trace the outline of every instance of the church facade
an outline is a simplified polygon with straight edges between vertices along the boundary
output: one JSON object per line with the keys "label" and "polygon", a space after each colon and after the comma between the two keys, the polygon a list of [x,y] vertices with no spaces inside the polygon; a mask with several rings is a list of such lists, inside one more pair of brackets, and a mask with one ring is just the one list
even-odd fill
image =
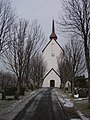
{"label": "church facade", "polygon": [[57,71],[58,68],[57,59],[61,54],[62,57],[63,51],[63,50],[59,43],[58,43],[57,39],[57,35],[55,34],[54,19],[52,22],[52,32],[50,36],[50,38],[48,42],[45,47],[44,47],[42,51],[43,55],[43,58],[46,63],[47,67],[47,71],[44,77],[43,83],[42,87],[60,87],[61,83],[61,81],[59,73]]}

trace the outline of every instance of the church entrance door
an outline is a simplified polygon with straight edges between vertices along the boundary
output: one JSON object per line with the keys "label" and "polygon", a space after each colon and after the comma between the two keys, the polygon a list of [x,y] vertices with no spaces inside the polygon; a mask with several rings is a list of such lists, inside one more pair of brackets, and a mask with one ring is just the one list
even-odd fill
{"label": "church entrance door", "polygon": [[50,80],[50,87],[55,87],[55,81],[54,80]]}

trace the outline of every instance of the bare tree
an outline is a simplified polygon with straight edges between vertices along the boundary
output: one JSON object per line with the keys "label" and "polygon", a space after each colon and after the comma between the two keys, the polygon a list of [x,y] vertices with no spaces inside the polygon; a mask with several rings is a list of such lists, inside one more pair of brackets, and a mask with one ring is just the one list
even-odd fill
{"label": "bare tree", "polygon": [[[82,40],[84,45],[84,49],[85,53],[86,63],[88,74],[88,84],[89,88],[88,86],[89,92],[89,105],[90,103],[90,62],[89,49],[88,45],[90,38],[89,40],[90,30],[90,0],[68,0],[70,1],[66,1],[62,2],[65,4],[63,4],[65,13],[62,18],[58,23],[59,24],[59,28],[60,28],[65,32],[75,33],[74,34],[74,35],[78,35]],[[61,15],[58,17],[61,18]],[[61,20],[61,24],[60,22]]]}
{"label": "bare tree", "polygon": [[[34,20],[30,26],[29,35],[29,39],[28,39],[25,51],[26,64],[24,65],[26,65],[25,70],[25,76],[24,76],[26,83],[28,83],[28,79],[30,79],[30,73],[29,72],[32,66],[28,66],[30,65],[32,60],[35,55],[39,53],[42,48],[45,41],[45,38],[43,33],[42,32],[40,25],[39,26],[36,19],[35,22]],[[27,85],[28,87],[28,84]]]}
{"label": "bare tree", "polygon": [[84,53],[83,49],[83,45],[77,40],[74,41],[72,38],[71,43],[69,43],[65,46],[64,53],[65,51],[64,56],[64,57],[62,62],[58,61],[59,69],[59,71],[63,72],[63,76],[62,76],[65,82],[69,80],[70,82],[71,80],[72,86],[71,84],[72,90],[72,96],[74,96],[74,85],[75,77],[82,74],[83,73],[84,73],[86,68],[85,63]]}
{"label": "bare tree", "polygon": [[36,54],[33,58],[30,64],[30,78],[33,80],[35,88],[37,88],[41,87],[43,82],[43,78],[45,74],[46,70],[46,64],[43,59],[41,55],[40,54]]}
{"label": "bare tree", "polygon": [[65,72],[65,70],[63,69],[67,68],[65,64],[64,57],[64,52],[61,56],[61,53],[60,55],[57,59],[58,69],[57,70],[60,76],[61,82],[61,86],[60,86],[63,91],[64,87],[64,86],[67,80],[65,79],[67,78]]}
{"label": "bare tree", "polygon": [[[28,79],[29,71],[29,64],[32,57],[38,52],[41,47],[39,46],[41,45],[43,40],[44,40],[44,37],[41,31],[40,27],[41,26],[36,23],[38,22],[33,22],[35,23],[30,26],[29,26],[27,21],[23,20],[20,20],[19,23],[15,24],[12,29],[13,30],[9,32],[13,33],[10,35],[10,39],[12,42],[9,46],[6,52],[5,53],[5,61],[4,61],[6,64],[8,69],[14,72],[17,77],[17,88],[18,88],[17,92],[19,95],[20,89],[21,87],[22,89],[23,84],[22,86],[24,78],[26,79]],[[26,75],[26,78],[25,77]]]}
{"label": "bare tree", "polygon": [[60,54],[60,58],[59,56],[57,60],[58,66],[58,73],[60,74],[61,82],[61,89],[65,91],[65,84],[67,81],[71,81],[71,73],[70,69],[71,65],[68,60],[67,61],[64,55],[62,58]]}
{"label": "bare tree", "polygon": [[4,90],[5,87],[10,86],[16,86],[16,79],[15,75],[9,72],[0,71],[0,84],[1,90]]}
{"label": "bare tree", "polygon": [[4,63],[5,63],[7,68],[11,71],[14,72],[17,77],[17,96],[19,95],[20,89],[22,86],[23,75],[24,61],[25,63],[24,58],[25,50],[24,52],[25,47],[24,49],[26,38],[26,32],[27,26],[27,22],[25,21],[20,20],[19,23],[13,25],[13,26],[10,32],[10,36],[9,37],[10,41],[12,41],[9,45],[8,43],[8,48],[5,52],[4,54],[5,56]]}
{"label": "bare tree", "polygon": [[7,45],[10,41],[9,36],[9,32],[13,23],[15,20],[15,15],[13,9],[12,10],[11,5],[9,1],[5,0],[0,0],[0,54],[2,54],[5,50],[6,48],[7,50]]}

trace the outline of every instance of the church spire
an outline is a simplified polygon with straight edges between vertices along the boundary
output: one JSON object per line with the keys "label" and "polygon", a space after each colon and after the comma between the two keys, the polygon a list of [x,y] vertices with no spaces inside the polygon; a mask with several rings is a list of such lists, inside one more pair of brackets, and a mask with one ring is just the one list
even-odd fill
{"label": "church spire", "polygon": [[52,25],[52,32],[50,36],[51,41],[52,39],[56,40],[57,39],[57,35],[55,33],[55,28],[54,24],[54,20],[53,18]]}

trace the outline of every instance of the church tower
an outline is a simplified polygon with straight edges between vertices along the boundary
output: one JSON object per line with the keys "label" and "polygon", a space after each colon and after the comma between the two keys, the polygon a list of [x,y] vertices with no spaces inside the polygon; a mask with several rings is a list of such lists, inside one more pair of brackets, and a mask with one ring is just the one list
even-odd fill
{"label": "church tower", "polygon": [[43,58],[47,65],[47,71],[44,77],[43,83],[42,87],[60,87],[61,83],[60,77],[58,72],[57,71],[58,67],[57,62],[57,58],[61,55],[63,54],[63,50],[59,43],[58,44],[57,38],[58,40],[56,33],[55,32],[54,19],[52,22],[52,32],[49,38],[50,38],[48,42],[45,47],[44,47],[42,51],[43,55]]}

